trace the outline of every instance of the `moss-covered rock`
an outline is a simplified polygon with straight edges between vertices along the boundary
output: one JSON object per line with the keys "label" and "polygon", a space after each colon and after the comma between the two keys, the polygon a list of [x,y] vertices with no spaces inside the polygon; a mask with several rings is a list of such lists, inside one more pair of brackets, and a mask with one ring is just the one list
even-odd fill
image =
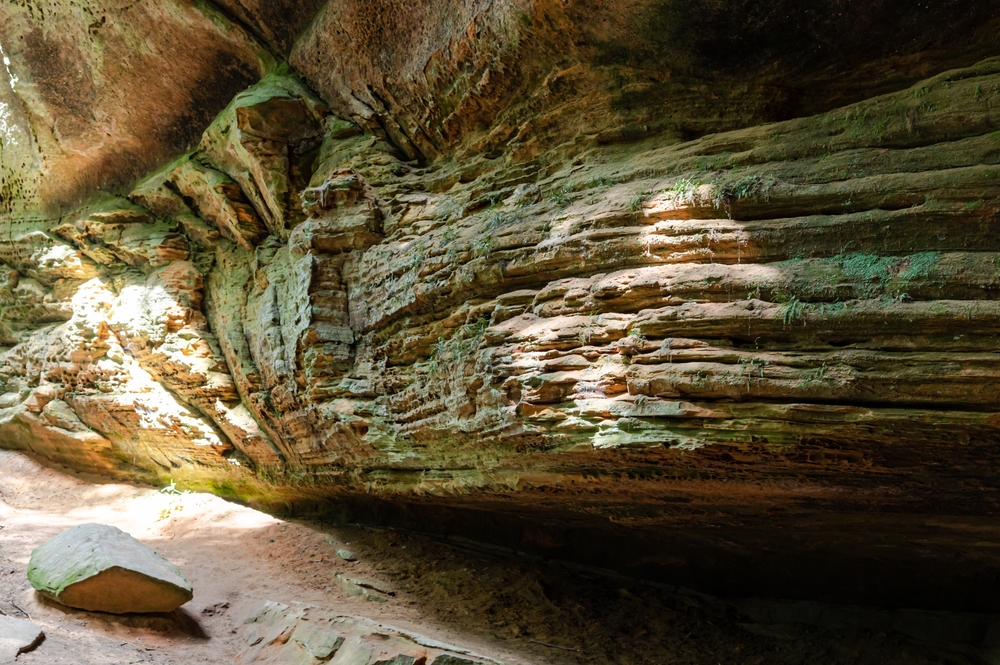
{"label": "moss-covered rock", "polygon": [[163,557],[116,527],[94,524],[85,524],[66,530],[34,550],[29,563],[28,579],[38,592],[65,605],[81,609],[121,614],[128,613],[171,612],[193,598],[192,588],[177,568]]}

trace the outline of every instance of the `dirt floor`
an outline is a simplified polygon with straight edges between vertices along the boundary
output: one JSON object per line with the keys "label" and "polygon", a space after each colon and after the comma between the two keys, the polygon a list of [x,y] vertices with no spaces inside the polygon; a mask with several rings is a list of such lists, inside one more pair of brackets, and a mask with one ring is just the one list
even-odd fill
{"label": "dirt floor", "polygon": [[[21,454],[0,451],[0,611],[12,617],[29,618],[44,629],[47,640],[34,652],[20,656],[17,663],[82,665],[147,663],[185,665],[239,663],[241,621],[265,600],[300,601],[389,623],[482,653],[509,665],[544,663],[566,665],[582,663],[746,665],[807,663],[886,664],[1000,662],[962,642],[979,642],[998,623],[948,615],[891,616],[842,608],[725,602],[541,562],[497,556],[398,532],[289,522],[205,494],[167,494],[151,488],[111,483],[50,469]],[[119,617],[69,610],[37,597],[24,576],[32,549],[69,526],[91,522],[117,525],[178,564],[195,589],[195,598],[175,615]],[[945,647],[920,641],[902,633],[949,642]],[[343,577],[370,583],[365,589],[343,583]],[[358,561],[344,561],[336,551],[350,550]]]}

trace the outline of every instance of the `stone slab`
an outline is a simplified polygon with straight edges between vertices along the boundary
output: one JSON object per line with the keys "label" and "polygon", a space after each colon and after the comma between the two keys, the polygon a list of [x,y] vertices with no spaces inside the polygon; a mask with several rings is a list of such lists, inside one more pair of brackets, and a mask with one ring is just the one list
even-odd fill
{"label": "stone slab", "polygon": [[363,665],[414,665],[419,662],[431,665],[502,665],[498,660],[473,653],[466,649],[398,628],[360,617],[340,615],[330,610],[298,603],[286,604],[268,601],[254,611],[244,623],[243,638],[247,645],[237,661],[241,665]]}
{"label": "stone slab", "polygon": [[0,664],[13,663],[19,655],[33,650],[44,640],[44,632],[33,623],[0,615]]}

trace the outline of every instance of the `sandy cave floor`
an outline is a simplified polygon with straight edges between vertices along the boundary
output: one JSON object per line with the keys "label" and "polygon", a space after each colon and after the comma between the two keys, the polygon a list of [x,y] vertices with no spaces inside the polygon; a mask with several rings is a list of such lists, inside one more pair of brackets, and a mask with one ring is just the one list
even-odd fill
{"label": "sandy cave floor", "polygon": [[[389,623],[486,654],[510,665],[533,663],[707,664],[838,663],[848,664],[984,663],[979,657],[950,648],[920,643],[904,636],[856,628],[839,631],[797,624],[752,623],[729,605],[538,562],[490,556],[400,532],[288,522],[205,494],[169,495],[148,487],[109,483],[44,467],[22,454],[0,451],[0,611],[16,618],[30,617],[48,636],[40,648],[17,659],[24,664],[121,665],[136,663],[191,665],[239,662],[241,621],[265,600],[300,601]],[[37,597],[24,576],[32,548],[68,527],[89,522],[112,524],[130,533],[177,564],[195,588],[195,598],[176,615],[119,617],[69,610]],[[396,593],[384,603],[348,594],[337,581],[336,573],[369,580]],[[359,561],[342,561],[336,549],[350,549]]]}

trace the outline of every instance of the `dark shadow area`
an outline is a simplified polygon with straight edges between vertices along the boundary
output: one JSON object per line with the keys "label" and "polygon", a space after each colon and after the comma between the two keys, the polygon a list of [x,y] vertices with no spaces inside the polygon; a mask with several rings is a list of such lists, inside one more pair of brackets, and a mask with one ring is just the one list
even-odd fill
{"label": "dark shadow area", "polygon": [[457,629],[492,636],[502,644],[553,663],[836,663],[989,663],[1000,651],[1000,616],[911,610],[890,611],[812,602],[795,602],[760,599],[725,599],[591,569],[483,548],[470,542],[443,541],[389,529],[342,527],[334,532],[349,542],[361,561],[370,562],[399,592],[402,603],[414,598],[426,615]]}
{"label": "dark shadow area", "polygon": [[[904,2],[884,0],[828,0],[806,3],[789,1],[737,0],[661,0],[651,3],[635,18],[633,41],[608,44],[599,62],[627,62],[634,66],[648,68],[670,65],[732,74],[779,67],[816,70],[831,66],[856,67],[869,61],[937,48],[968,49],[982,40],[996,39],[986,34],[985,26],[998,15],[994,3],[946,0],[930,3]],[[953,37],[959,33],[965,38],[958,44]]]}
{"label": "dark shadow area", "polygon": [[635,579],[688,588],[721,597],[772,597],[895,609],[908,608],[970,612],[997,612],[1000,605],[994,592],[1000,568],[993,544],[999,540],[995,520],[987,517],[848,512],[813,509],[769,511],[735,505],[706,508],[678,503],[649,506],[637,499],[620,521],[658,522],[646,525],[623,524],[607,518],[563,509],[505,505],[485,499],[448,502],[388,500],[371,497],[348,497],[298,510],[298,514],[341,524],[359,524],[404,530],[471,544],[510,556],[527,556],[605,571]]}
{"label": "dark shadow area", "polygon": [[[825,0],[818,2],[743,0],[655,0],[642,6],[625,20],[610,19],[618,30],[592,34],[595,65],[608,71],[607,90],[612,93],[616,109],[638,129],[672,132],[685,141],[718,131],[808,116],[903,89],[920,80],[951,69],[967,67],[997,52],[997,6],[991,2],[950,0],[928,3],[851,0]],[[580,2],[577,20],[584,24],[592,15],[593,6]],[[743,108],[742,118],[726,117],[728,110]]]}

